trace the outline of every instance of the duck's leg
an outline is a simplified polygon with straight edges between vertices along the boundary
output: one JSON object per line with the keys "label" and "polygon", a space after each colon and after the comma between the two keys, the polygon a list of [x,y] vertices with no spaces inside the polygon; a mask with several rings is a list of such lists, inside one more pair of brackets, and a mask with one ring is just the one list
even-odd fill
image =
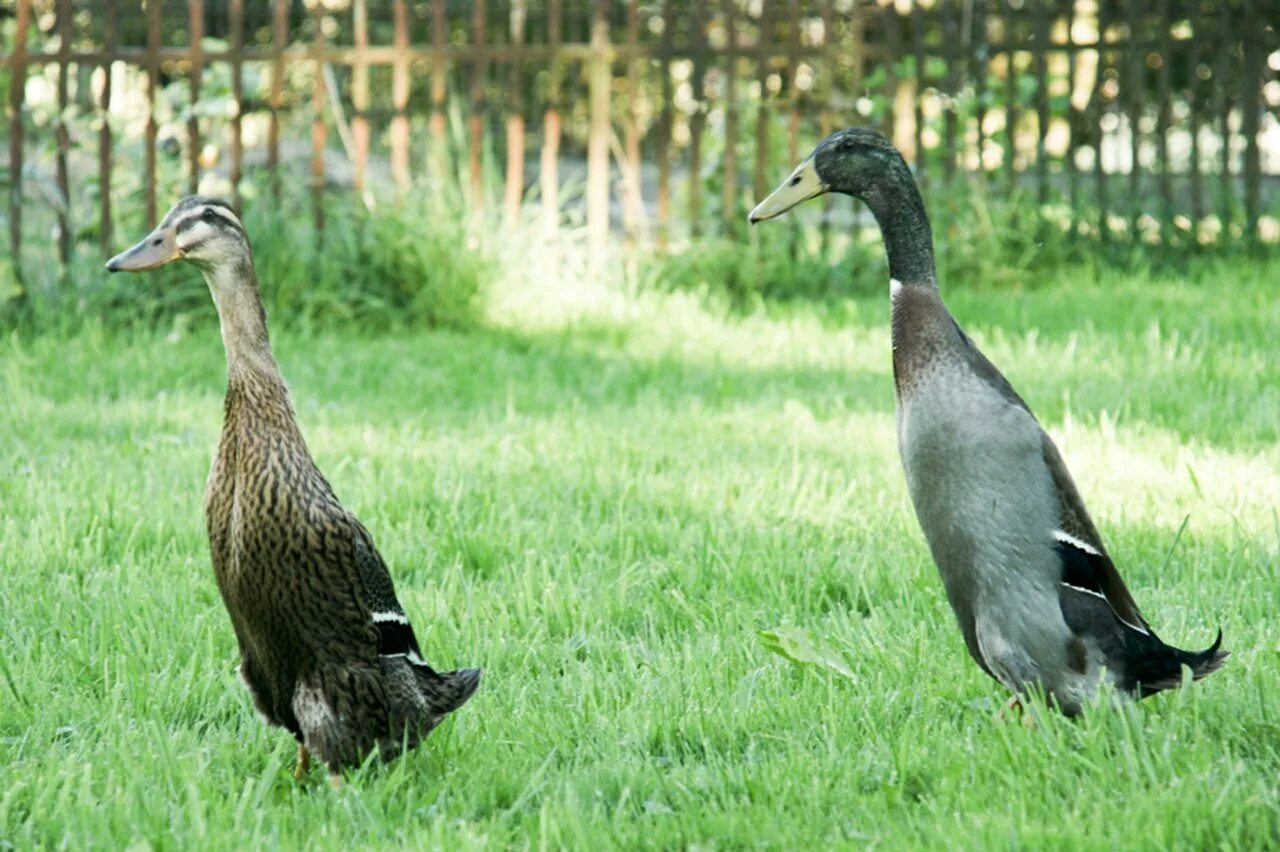
{"label": "duck's leg", "polygon": [[345,785],[345,783],[342,775],[333,772],[329,777],[329,784],[333,790],[341,790]]}
{"label": "duck's leg", "polygon": [[300,743],[298,747],[298,757],[294,772],[294,778],[299,781],[302,781],[308,772],[310,767],[310,755],[305,746]]}

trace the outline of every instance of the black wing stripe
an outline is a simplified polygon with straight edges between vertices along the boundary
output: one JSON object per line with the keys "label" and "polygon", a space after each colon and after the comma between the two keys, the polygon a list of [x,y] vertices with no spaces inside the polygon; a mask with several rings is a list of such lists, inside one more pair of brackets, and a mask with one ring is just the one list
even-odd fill
{"label": "black wing stripe", "polygon": [[378,653],[385,656],[400,655],[409,655],[420,656],[420,650],[413,629],[406,619],[399,621],[392,620],[374,621],[378,631]]}
{"label": "black wing stripe", "polygon": [[1145,634],[1149,632],[1143,625],[1134,624],[1120,616],[1110,604],[1098,576],[1093,560],[1104,558],[1096,550],[1068,535],[1055,532],[1054,536],[1056,549],[1062,565],[1062,574],[1059,580],[1062,584],[1077,591],[1093,595],[1107,601],[1110,608],[1120,622],[1137,631]]}

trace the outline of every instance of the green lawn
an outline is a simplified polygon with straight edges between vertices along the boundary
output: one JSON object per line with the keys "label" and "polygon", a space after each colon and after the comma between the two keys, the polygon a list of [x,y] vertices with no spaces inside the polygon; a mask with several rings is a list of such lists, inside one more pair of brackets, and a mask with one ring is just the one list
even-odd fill
{"label": "green lawn", "polygon": [[[1161,636],[1183,647],[1204,647],[1220,624],[1233,655],[1222,672],[1191,688],[1116,710],[1103,705],[1076,722],[1041,712],[1032,728],[992,718],[1007,694],[969,660],[907,500],[895,447],[885,295],[827,308],[776,306],[748,317],[717,315],[691,297],[529,292],[498,299],[482,332],[305,335],[278,328],[273,341],[312,450],[340,496],[374,533],[433,664],[484,666],[482,689],[418,751],[392,765],[369,764],[335,794],[317,772],[306,787],[292,781],[293,741],[261,725],[235,675],[234,639],[209,567],[200,502],[220,423],[224,365],[212,304],[170,332],[0,338],[0,758],[0,848],[34,846],[235,849],[257,846],[787,848],[819,847],[1241,848],[1280,844],[1280,356],[1280,263],[1197,264],[1194,282],[1063,272],[1014,296],[948,283],[953,312],[1040,415],[1059,443],[1128,583]],[[770,651],[769,630],[804,658],[800,665]]]}

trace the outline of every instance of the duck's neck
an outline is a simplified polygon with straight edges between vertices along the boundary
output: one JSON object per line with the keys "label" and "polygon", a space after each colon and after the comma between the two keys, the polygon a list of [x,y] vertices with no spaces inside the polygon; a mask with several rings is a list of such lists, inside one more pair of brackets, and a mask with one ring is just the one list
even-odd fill
{"label": "duck's neck", "polygon": [[253,379],[283,388],[284,384],[270,346],[265,313],[261,300],[258,281],[251,257],[247,256],[202,271],[211,292],[218,312],[227,360],[229,378],[233,384],[242,379]]}
{"label": "duck's neck", "polygon": [[891,279],[902,285],[933,288],[937,287],[931,229],[919,191],[904,163],[900,168],[889,171],[863,198],[879,224],[887,253]]}

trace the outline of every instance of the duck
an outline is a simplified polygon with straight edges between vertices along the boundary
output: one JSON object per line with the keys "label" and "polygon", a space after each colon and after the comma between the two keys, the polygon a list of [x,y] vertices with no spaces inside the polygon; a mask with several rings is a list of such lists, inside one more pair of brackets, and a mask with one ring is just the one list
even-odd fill
{"label": "duck", "polygon": [[1113,684],[1115,695],[1140,699],[1181,684],[1185,667],[1196,681],[1219,669],[1230,652],[1221,649],[1222,631],[1205,651],[1185,651],[1164,643],[1145,619],[1110,556],[1059,451],[1021,396],[964,332],[945,306],[939,291],[930,223],[916,182],[902,155],[886,137],[871,129],[851,128],[833,132],[748,216],[751,224],[776,217],[805,201],[829,193],[847,194],[865,202],[878,224],[888,257],[897,442],[911,502],[970,655],[981,669],[1013,693],[1012,707],[1029,693],[1038,693],[1069,717],[1079,714],[1098,694],[1103,682]]}
{"label": "duck", "polygon": [[308,451],[285,383],[272,350],[249,238],[233,206],[219,199],[191,195],[178,201],[149,235],[105,264],[109,272],[141,272],[175,261],[187,261],[202,273],[216,306],[227,363],[227,383],[222,431],[207,483],[204,506],[213,571],[239,646],[241,677],[265,722],[288,730],[299,742],[295,778],[306,776],[312,754],[325,765],[334,786],[342,786],[341,771],[358,765],[375,750],[388,760],[415,746],[447,715],[465,704],[478,687],[481,671],[474,667],[439,673],[427,663],[387,567],[366,527],[342,505]]}

